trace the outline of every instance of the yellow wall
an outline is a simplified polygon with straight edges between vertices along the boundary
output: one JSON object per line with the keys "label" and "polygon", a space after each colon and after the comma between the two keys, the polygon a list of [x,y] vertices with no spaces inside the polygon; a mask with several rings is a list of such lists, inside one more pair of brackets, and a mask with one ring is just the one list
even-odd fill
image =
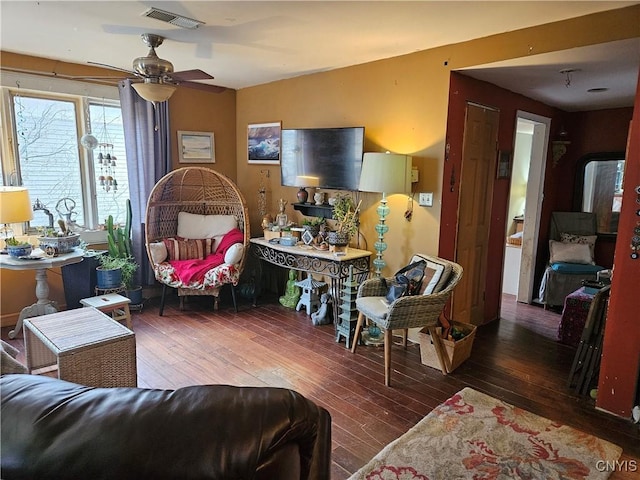
{"label": "yellow wall", "polygon": [[[279,167],[248,164],[246,157],[246,129],[248,124],[281,121],[283,128],[365,126],[365,151],[389,151],[411,155],[420,173],[420,182],[413,187],[416,192],[434,192],[434,206],[430,208],[415,205],[412,222],[405,221],[403,215],[407,207],[407,198],[397,194],[389,198],[391,213],[386,221],[390,228],[385,237],[389,247],[385,254],[387,266],[383,274],[390,274],[402,266],[413,252],[437,254],[438,240],[449,84],[450,70],[486,63],[592,44],[640,36],[640,4],[632,7],[484,38],[352,67],[304,76],[240,90],[237,95],[237,119],[238,185],[245,194],[249,205],[252,232],[259,232],[260,219],[257,207],[257,195],[261,170],[269,169],[270,213],[276,213],[278,197],[295,203],[296,188],[280,186]],[[368,249],[373,251],[377,218],[375,210],[380,195],[363,193],[363,209],[361,217],[361,230],[368,242]],[[287,214],[301,218],[298,213],[287,207]]]}

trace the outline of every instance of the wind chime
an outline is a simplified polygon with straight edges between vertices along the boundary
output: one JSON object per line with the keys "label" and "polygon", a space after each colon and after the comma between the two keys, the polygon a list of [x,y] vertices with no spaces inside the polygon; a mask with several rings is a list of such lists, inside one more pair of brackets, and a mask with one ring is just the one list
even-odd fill
{"label": "wind chime", "polygon": [[106,111],[103,102],[103,121],[102,142],[98,143],[99,152],[97,156],[98,165],[100,166],[100,174],[98,178],[99,185],[108,193],[112,188],[115,193],[118,188],[118,184],[115,178],[115,169],[117,157],[113,154],[114,146],[111,142],[109,137],[106,122]]}
{"label": "wind chime", "polygon": [[107,192],[111,191],[116,192],[118,189],[118,184],[115,177],[116,157],[113,152],[115,144],[111,143],[107,128],[106,119],[106,110],[103,102],[103,123],[100,142],[91,132],[88,113],[89,105],[86,106],[87,115],[87,129],[89,133],[85,134],[81,139],[81,144],[87,149],[92,151],[97,147],[98,149],[97,162],[100,168],[100,173],[97,179],[100,186]]}

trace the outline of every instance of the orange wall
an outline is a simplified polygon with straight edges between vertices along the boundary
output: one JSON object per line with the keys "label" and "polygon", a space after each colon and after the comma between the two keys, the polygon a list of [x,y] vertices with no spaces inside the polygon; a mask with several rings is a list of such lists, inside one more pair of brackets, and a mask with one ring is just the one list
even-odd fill
{"label": "orange wall", "polygon": [[629,140],[626,158],[623,200],[615,252],[615,264],[610,295],[599,380],[597,403],[598,407],[626,418],[630,418],[640,377],[640,303],[638,299],[638,287],[640,283],[640,259],[632,259],[630,247],[634,229],[639,224],[640,196],[635,189],[640,187],[640,75],[639,77],[634,112],[629,134]]}

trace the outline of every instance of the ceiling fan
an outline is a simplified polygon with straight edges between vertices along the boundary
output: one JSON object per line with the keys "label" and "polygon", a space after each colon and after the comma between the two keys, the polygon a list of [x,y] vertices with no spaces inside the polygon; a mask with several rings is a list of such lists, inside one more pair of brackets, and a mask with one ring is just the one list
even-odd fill
{"label": "ceiling fan", "polygon": [[[132,65],[132,71],[113,66],[96,62],[87,62],[94,65],[122,71],[135,79],[142,79],[142,82],[132,83],[132,86],[141,97],[154,103],[168,100],[178,86],[192,88],[217,93],[224,91],[224,87],[197,82],[193,80],[210,80],[214,77],[203,71],[198,69],[175,72],[172,63],[157,56],[155,49],[163,43],[164,37],[154,34],[146,33],[141,35],[142,40],[150,49],[147,56],[135,58]],[[99,79],[112,78],[114,77],[85,77],[83,78]]]}

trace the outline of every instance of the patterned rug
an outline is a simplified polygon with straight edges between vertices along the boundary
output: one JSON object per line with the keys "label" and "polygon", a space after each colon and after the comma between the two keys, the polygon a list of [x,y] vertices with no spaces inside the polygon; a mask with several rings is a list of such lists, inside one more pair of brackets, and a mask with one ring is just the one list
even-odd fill
{"label": "patterned rug", "polygon": [[558,479],[606,479],[610,473],[598,470],[598,460],[613,461],[618,460],[623,450],[614,444],[523,410],[469,388],[465,388],[437,407],[409,431],[388,445],[348,480],[380,480],[531,479],[549,480]]}

